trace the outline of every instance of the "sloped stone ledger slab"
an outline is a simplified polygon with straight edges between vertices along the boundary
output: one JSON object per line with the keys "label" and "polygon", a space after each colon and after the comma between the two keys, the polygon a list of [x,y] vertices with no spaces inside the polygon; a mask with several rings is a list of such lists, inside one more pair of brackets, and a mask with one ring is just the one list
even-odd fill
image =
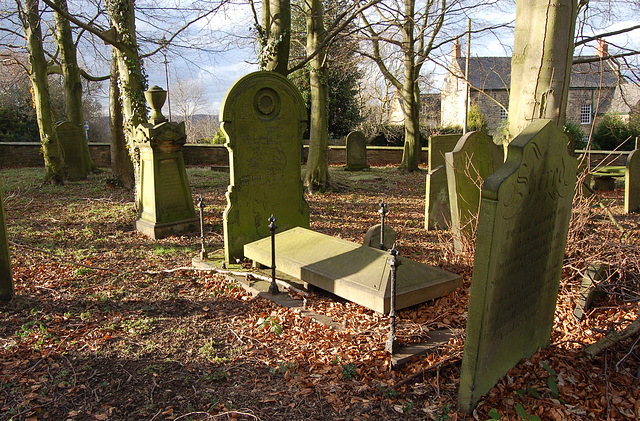
{"label": "sloped stone ledger slab", "polygon": [[227,139],[230,167],[230,184],[226,193],[227,201],[223,224],[224,231],[225,261],[231,262],[244,257],[243,250],[244,245],[269,235],[268,219],[272,213],[276,217],[279,230],[285,230],[296,226],[309,227],[309,208],[305,200],[301,176],[301,146],[307,118],[303,100],[296,87],[284,77],[274,72],[254,72],[239,79],[230,89],[224,98],[220,114],[221,125]]}
{"label": "sloped stone ledger slab", "polygon": [[552,328],[576,180],[577,161],[566,153],[566,136],[549,120],[541,120],[533,123],[509,145],[506,164],[486,179],[483,185],[477,238],[459,393],[459,406],[464,411],[470,413],[482,395],[489,391],[496,381],[522,359],[531,356],[537,349],[548,345]]}
{"label": "sloped stone ledger slab", "polygon": [[[365,246],[302,228],[295,228],[276,234],[276,270],[335,294],[341,297],[381,313],[388,313],[390,309],[390,267],[388,263],[390,256],[388,252]],[[461,276],[400,257],[401,264],[397,272],[397,310],[436,298],[461,286],[462,282]],[[267,266],[271,266],[271,239],[268,237],[245,245],[244,252],[246,257]]]}

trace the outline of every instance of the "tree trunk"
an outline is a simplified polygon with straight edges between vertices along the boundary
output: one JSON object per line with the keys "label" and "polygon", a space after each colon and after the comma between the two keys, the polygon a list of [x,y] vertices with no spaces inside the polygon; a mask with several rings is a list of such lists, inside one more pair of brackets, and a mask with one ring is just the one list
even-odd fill
{"label": "tree trunk", "polygon": [[42,35],[40,23],[39,6],[39,0],[25,0],[26,19],[24,19],[24,30],[27,41],[27,47],[29,54],[30,74],[29,74],[32,86],[37,118],[45,165],[45,181],[62,184],[64,177],[64,161],[58,141],[54,123],[54,119],[51,107],[48,87],[47,64],[42,43]]}
{"label": "tree trunk", "polygon": [[[69,21],[56,12],[55,14],[56,24],[56,33],[57,37],[56,41],[61,54],[61,67],[64,78],[64,85],[67,115],[69,121],[79,127],[78,133],[82,134],[80,138],[76,140],[75,144],[80,144],[82,148],[86,171],[96,171],[97,167],[93,161],[90,154],[84,129],[84,118],[82,104],[82,86],[79,68],[77,63],[76,50],[70,26]],[[68,13],[67,3],[66,0],[54,0],[56,5]],[[86,174],[82,178],[86,178]]]}
{"label": "tree trunk", "polygon": [[130,189],[134,187],[135,182],[133,165],[128,153],[124,132],[124,124],[118,81],[118,64],[114,47],[112,54],[109,100],[110,138],[111,148],[111,169],[114,177],[126,188]]}
{"label": "tree trunk", "polygon": [[138,125],[147,121],[147,111],[144,93],[147,87],[147,81],[139,54],[136,37],[134,4],[134,0],[108,0],[107,5],[112,24],[116,30],[118,39],[121,40],[122,46],[115,50],[118,64],[118,70],[120,85],[120,94],[124,124],[124,131],[127,147],[134,169],[136,203],[138,203],[140,172],[140,161],[136,146],[135,130]]}
{"label": "tree trunk", "polygon": [[262,22],[263,38],[261,41],[260,65],[263,70],[275,71],[285,76],[288,74],[288,65],[290,45],[291,11],[290,0],[263,0],[262,9]]}
{"label": "tree trunk", "polygon": [[405,137],[403,155],[400,169],[406,171],[411,171],[418,170],[418,164],[420,163],[421,155],[420,135],[419,126],[419,90],[417,82],[418,77],[416,64],[414,47],[415,41],[413,32],[414,30],[415,0],[405,0],[405,18],[402,30],[403,38],[402,46],[403,54],[404,76],[404,82],[402,88],[402,93],[404,120]]}
{"label": "tree trunk", "polygon": [[517,0],[516,4],[517,10],[514,49],[512,60],[508,124],[508,141],[512,140],[535,119],[552,119],[560,128],[565,123],[566,109],[569,90],[574,47],[574,36],[578,4],[575,0]]}
{"label": "tree trunk", "polygon": [[[309,153],[305,178],[305,183],[310,191],[317,189],[324,190],[327,186],[329,180],[328,165],[328,117],[327,112],[328,74],[325,57],[326,53],[323,47],[310,62],[310,82],[311,104],[310,133]],[[321,0],[305,0],[305,7],[307,15],[307,39],[306,51],[309,56],[318,50],[326,35],[323,23],[323,13]]]}

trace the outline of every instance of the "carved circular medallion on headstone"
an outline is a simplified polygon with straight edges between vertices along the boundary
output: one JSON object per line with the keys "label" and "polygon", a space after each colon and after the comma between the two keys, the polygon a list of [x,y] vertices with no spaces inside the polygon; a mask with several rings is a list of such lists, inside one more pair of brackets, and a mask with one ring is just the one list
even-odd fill
{"label": "carved circular medallion on headstone", "polygon": [[281,106],[280,96],[271,88],[261,88],[256,94],[254,98],[254,108],[258,117],[264,120],[269,120],[275,118],[279,113]]}

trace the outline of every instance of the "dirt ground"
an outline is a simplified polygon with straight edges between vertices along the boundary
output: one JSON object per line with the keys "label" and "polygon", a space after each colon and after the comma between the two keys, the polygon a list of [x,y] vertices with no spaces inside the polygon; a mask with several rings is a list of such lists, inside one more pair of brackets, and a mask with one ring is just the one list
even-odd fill
{"label": "dirt ground", "polygon": [[[640,217],[622,214],[622,190],[600,192],[598,199],[576,201],[550,346],[521,361],[482,399],[472,417],[456,411],[463,340],[454,340],[437,352],[419,358],[399,370],[390,370],[390,357],[384,349],[388,333],[388,317],[321,292],[310,292],[306,307],[343,325],[340,332],[264,299],[251,297],[235,281],[216,273],[187,269],[200,250],[199,233],[153,241],[133,230],[135,215],[132,192],[114,187],[106,172],[63,186],[40,185],[41,169],[6,169],[1,171],[16,293],[12,301],[0,304],[0,420],[194,420],[217,419],[275,420],[489,420],[604,420],[640,419],[640,354],[637,334],[590,359],[582,351],[614,329],[620,331],[636,319],[640,292]],[[398,311],[398,337],[402,344],[425,341],[433,330],[465,327],[473,258],[472,253],[455,256],[448,233],[424,231],[424,172],[404,174],[390,167],[372,168],[370,180],[358,180],[338,167],[331,167],[332,190],[308,196],[313,230],[361,243],[367,228],[377,223],[378,203],[384,199],[389,205],[388,223],[397,231],[400,255],[463,275],[465,286],[436,300]],[[188,171],[193,194],[204,197],[207,246],[211,254],[222,249],[222,219],[228,175],[194,167]],[[611,265],[613,276],[600,286],[609,293],[598,300],[581,323],[572,316],[586,264],[598,262]],[[622,230],[615,227],[604,208],[610,211]]]}

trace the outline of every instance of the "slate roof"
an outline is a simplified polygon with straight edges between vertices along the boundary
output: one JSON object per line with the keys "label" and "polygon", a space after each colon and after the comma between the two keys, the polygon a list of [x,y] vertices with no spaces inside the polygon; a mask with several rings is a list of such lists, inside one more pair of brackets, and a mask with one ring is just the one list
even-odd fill
{"label": "slate roof", "polygon": [[[475,87],[482,90],[502,90],[506,89],[510,86],[511,64],[511,57],[471,57],[469,61],[471,84]],[[619,74],[614,70],[605,62],[596,61],[588,63],[577,63],[572,66],[571,88],[583,88],[614,87],[620,82]],[[464,73],[466,57],[461,57],[456,59],[458,65]],[[588,59],[594,57],[588,57],[582,56],[575,59]]]}

